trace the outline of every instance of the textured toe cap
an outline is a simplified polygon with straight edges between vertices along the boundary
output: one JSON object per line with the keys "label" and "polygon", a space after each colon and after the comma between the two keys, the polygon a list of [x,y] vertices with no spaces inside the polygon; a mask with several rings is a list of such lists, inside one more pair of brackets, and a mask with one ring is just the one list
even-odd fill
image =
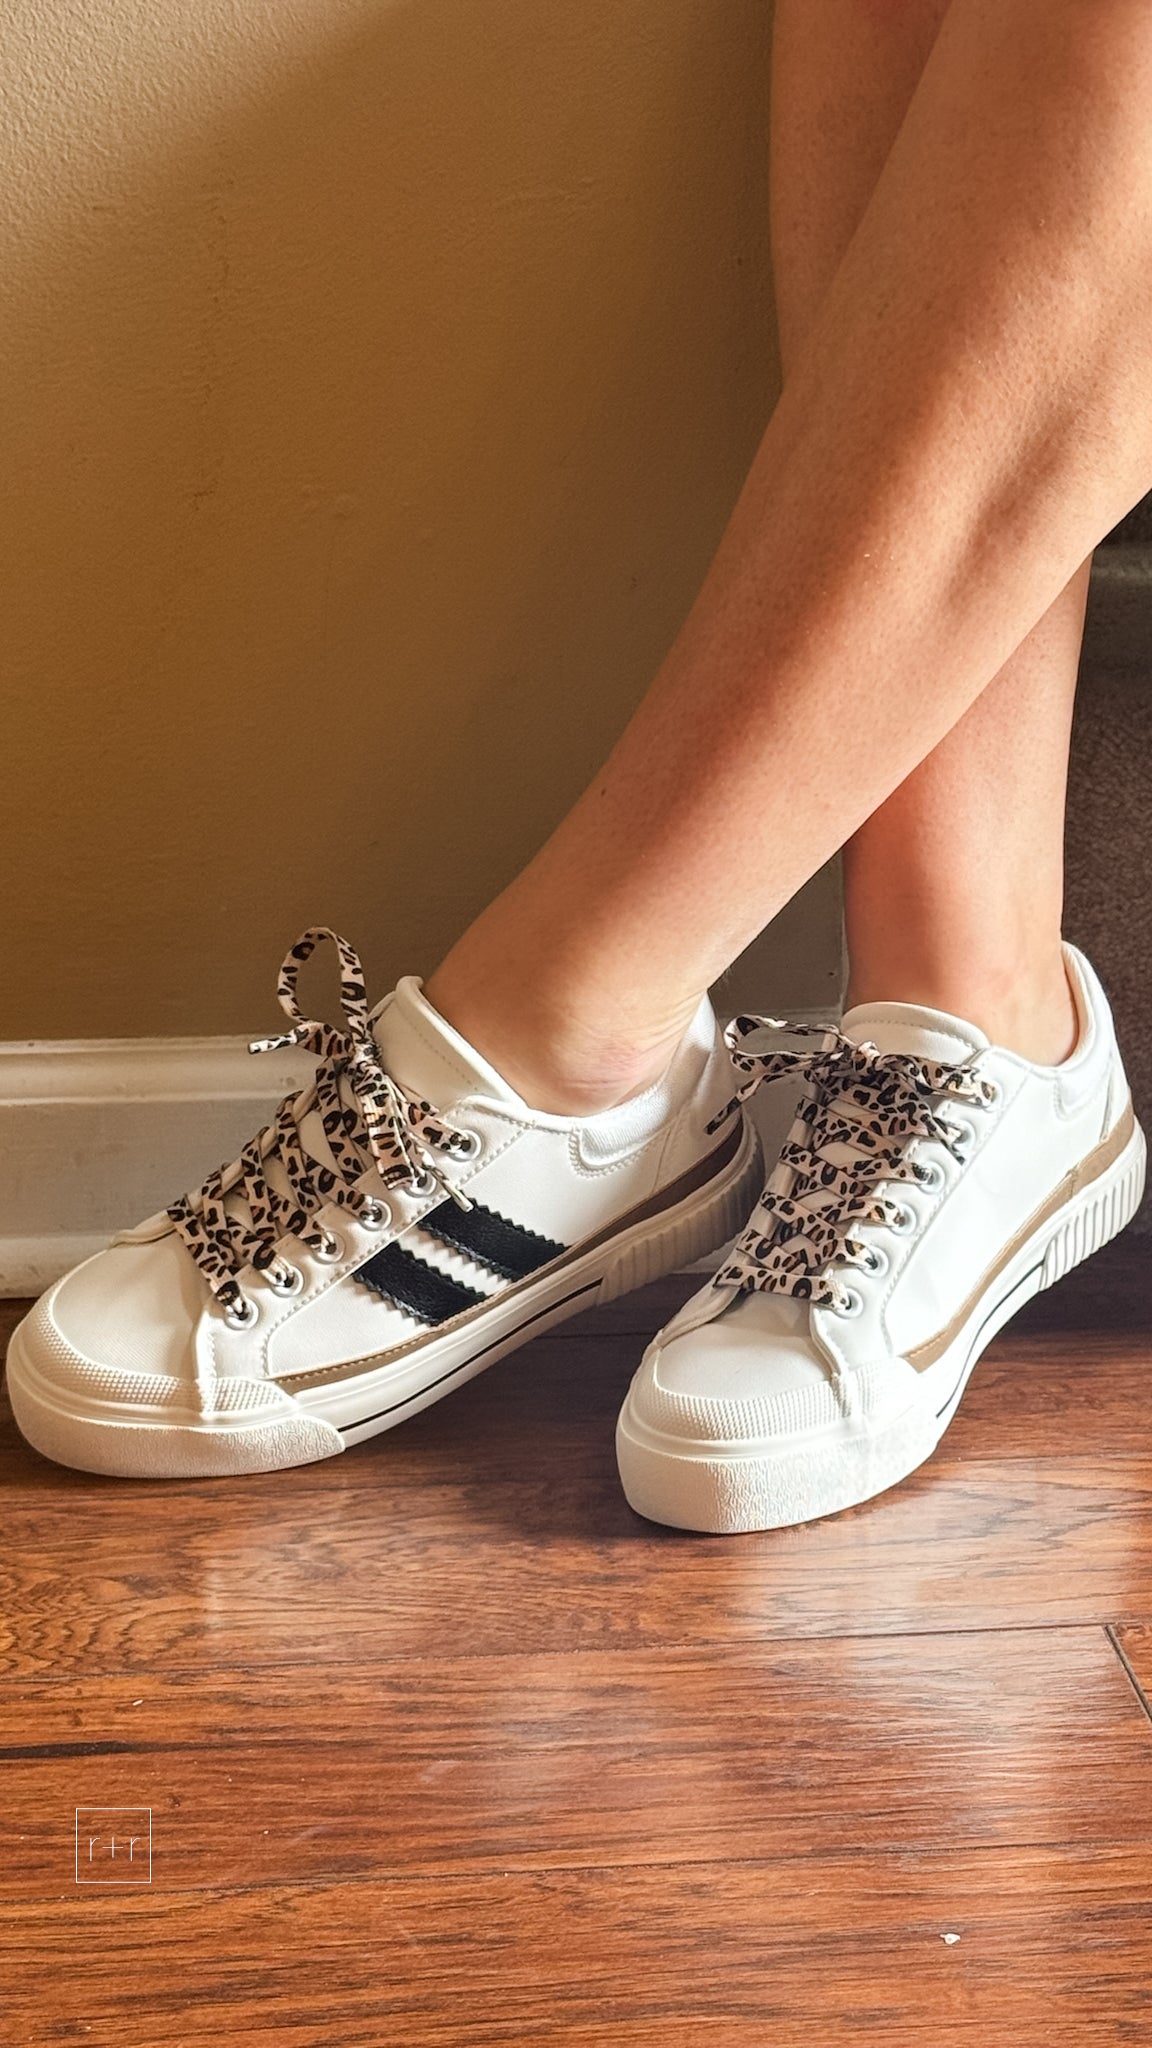
{"label": "textured toe cap", "polygon": [[710,1321],[674,1321],[651,1344],[632,1388],[632,1404],[650,1426],[665,1435],[706,1442],[739,1442],[808,1429],[836,1419],[843,1411],[830,1376],[830,1365],[811,1335],[809,1305],[780,1295],[738,1295]]}
{"label": "textured toe cap", "polygon": [[692,1303],[652,1341],[629,1394],[632,1413],[654,1431],[687,1444],[749,1445],[842,1425],[848,1416],[871,1412],[878,1401],[886,1407],[892,1398],[894,1378],[899,1381],[900,1399],[906,1402],[916,1377],[903,1361],[884,1360],[853,1372],[842,1395],[832,1363],[813,1334],[811,1305],[783,1295],[763,1292],[733,1296],[719,1314],[703,1321]]}
{"label": "textured toe cap", "polygon": [[55,1384],[109,1400],[161,1402],[184,1400],[195,1379],[192,1344],[202,1304],[202,1286],[177,1240],[170,1237],[146,1245],[116,1245],[76,1267],[40,1298],[20,1328],[21,1349],[40,1374]]}
{"label": "textured toe cap", "polygon": [[338,1429],[319,1417],[306,1415],[285,1391],[266,1379],[235,1374],[200,1384],[193,1365],[193,1341],[201,1301],[189,1298],[188,1275],[170,1256],[176,1247],[160,1243],[114,1247],[77,1268],[43,1296],[13,1334],[8,1355],[8,1392],[16,1421],[26,1440],[47,1457],[78,1469],[121,1477],[152,1478],[197,1477],[275,1469],[325,1458],[345,1448]]}

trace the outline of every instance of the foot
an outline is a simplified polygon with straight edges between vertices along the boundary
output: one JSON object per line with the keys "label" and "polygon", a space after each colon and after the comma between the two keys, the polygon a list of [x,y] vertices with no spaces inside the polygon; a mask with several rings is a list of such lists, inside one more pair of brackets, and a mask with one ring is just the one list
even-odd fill
{"label": "foot", "polygon": [[[575,1118],[536,1112],[432,1007],[412,977],[368,1014],[359,959],[334,933],[310,930],[283,963],[279,996],[294,1029],[265,1045],[301,1044],[320,1056],[315,1085],[284,1104],[238,1159],[55,1284],[18,1328],[9,1347],[8,1384],[15,1417],[26,1438],[46,1456],[87,1471],[134,1477],[192,1477],[289,1467],[338,1453],[423,1409],[550,1324],[705,1254],[738,1227],[760,1182],[758,1142],[741,1117],[715,1128],[733,1085],[732,1066],[705,1000],[658,1082],[621,1108]],[[321,938],[333,938],[340,952],[346,1029],[302,1020],[294,999],[297,970]]]}
{"label": "foot", "polygon": [[748,1053],[746,1033],[760,1020],[738,1020],[729,1037],[738,1063],[758,1080],[794,1070],[806,1085],[796,1121],[751,1221],[719,1272],[654,1339],[631,1386],[618,1427],[618,1457],[625,1493],[637,1512],[674,1526],[721,1533],[793,1525],[865,1501],[911,1473],[930,1455],[954,1414],[977,1358],[1017,1308],[1122,1229],[1141,1201],[1145,1156],[1103,991],[1086,959],[1064,949],[1079,1024],[1075,1049],[1061,1065],[1043,1066],[990,1042],[977,1027],[953,1016],[901,1003],[870,1004],[847,1013],[840,1033],[819,1034],[816,1051]]}

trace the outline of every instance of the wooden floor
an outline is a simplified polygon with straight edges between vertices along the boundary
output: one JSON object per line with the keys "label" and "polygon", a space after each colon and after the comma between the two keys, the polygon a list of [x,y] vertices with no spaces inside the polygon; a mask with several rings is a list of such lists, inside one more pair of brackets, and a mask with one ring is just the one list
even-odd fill
{"label": "wooden floor", "polygon": [[[634,1518],[618,1491],[612,1447],[614,1414],[644,1336],[685,1288],[670,1282],[541,1340],[415,1422],[332,1463],[241,1481],[124,1484],[59,1471],[23,1447],[3,1409],[0,1472],[6,1493],[0,1638],[0,2043],[185,2048],[199,2041],[295,2048],[468,2048],[563,2043],[579,2048],[750,2048],[750,2044],[1075,2048],[1152,2041],[1152,1245],[1128,1238],[1027,1311],[988,1354],[936,1459],[891,1496],[803,1530],[731,1540],[676,1535]],[[107,1809],[153,1817],[151,1884],[76,1883],[74,1809]]]}

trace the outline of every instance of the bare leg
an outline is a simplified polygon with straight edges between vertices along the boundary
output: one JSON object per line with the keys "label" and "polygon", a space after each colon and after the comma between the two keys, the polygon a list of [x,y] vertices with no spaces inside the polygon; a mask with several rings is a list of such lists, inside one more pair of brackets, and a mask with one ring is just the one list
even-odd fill
{"label": "bare leg", "polygon": [[656,1071],[698,997],[808,875],[878,809],[955,724],[1052,605],[1095,543],[1152,480],[1152,159],[1145,114],[1152,82],[1152,16],[1144,0],[953,0],[893,150],[774,415],[702,592],[652,688],[602,773],[528,868],[467,933],[429,985],[432,998],[534,1100],[562,1110],[620,1099]]}
{"label": "bare leg", "polygon": [[[853,837],[845,851],[846,911],[850,961],[849,1003],[897,999],[948,1010],[977,1022],[993,1040],[1040,1061],[1058,1061],[1072,1048],[1076,1021],[1061,959],[1064,804],[1069,734],[1087,590],[1087,562],[971,709]],[[778,0],[774,40],[772,205],[774,262],[784,370],[790,374],[894,140],[948,7],[948,0],[907,0],[898,8],[879,8],[869,0],[825,0],[815,15],[807,0]]]}

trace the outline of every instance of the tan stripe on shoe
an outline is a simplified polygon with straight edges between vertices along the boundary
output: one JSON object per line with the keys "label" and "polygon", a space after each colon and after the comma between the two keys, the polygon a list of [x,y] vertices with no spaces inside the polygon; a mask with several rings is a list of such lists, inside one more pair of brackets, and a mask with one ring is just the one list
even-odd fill
{"label": "tan stripe on shoe", "polygon": [[1013,1260],[1034,1232],[1114,1164],[1130,1141],[1135,1128],[1134,1110],[1130,1099],[1126,1108],[1108,1136],[1073,1169],[1067,1174],[1054,1191],[1007,1244],[945,1328],[923,1344],[904,1354],[916,1371],[925,1371],[944,1355],[977,1307],[985,1292]]}

